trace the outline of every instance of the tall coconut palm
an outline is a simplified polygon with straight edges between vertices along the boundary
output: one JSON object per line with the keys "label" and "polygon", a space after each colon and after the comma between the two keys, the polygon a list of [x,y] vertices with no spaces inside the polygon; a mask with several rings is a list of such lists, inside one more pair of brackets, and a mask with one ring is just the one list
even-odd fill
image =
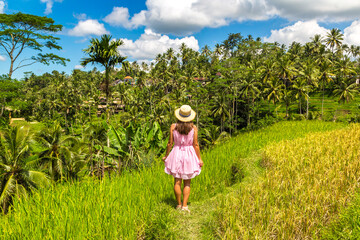
{"label": "tall coconut palm", "polygon": [[90,56],[81,60],[81,65],[85,66],[90,63],[93,64],[101,64],[105,69],[105,85],[106,101],[108,101],[110,96],[109,85],[109,77],[110,71],[118,64],[120,64],[127,58],[120,55],[118,48],[125,43],[120,39],[116,40],[112,39],[112,35],[102,35],[100,40],[93,37],[90,41],[90,46],[82,51]]}
{"label": "tall coconut palm", "polygon": [[307,97],[306,98],[306,105],[307,103],[306,112],[306,117],[308,120],[309,101],[309,93],[311,89],[311,86],[318,87],[319,72],[317,67],[311,59],[308,59],[302,66],[302,70],[299,72],[302,79],[305,79],[306,83],[309,87],[305,88],[309,91],[306,92]]}
{"label": "tall coconut palm", "polygon": [[294,63],[287,54],[281,57],[276,60],[275,65],[276,72],[279,78],[283,81],[284,85],[284,98],[286,109],[286,117],[288,117],[288,111],[291,99],[288,93],[288,86],[294,77],[297,71],[294,67]]}
{"label": "tall coconut palm", "polygon": [[224,127],[224,123],[227,117],[230,117],[229,106],[227,97],[223,93],[218,95],[214,98],[214,107],[212,113],[214,116],[215,117],[220,117],[221,125],[221,132],[222,132]]}
{"label": "tall coconut palm", "polygon": [[0,210],[6,213],[10,204],[15,196],[19,197],[27,195],[30,191],[50,184],[49,180],[45,173],[33,170],[29,164],[30,160],[34,157],[30,155],[32,138],[28,131],[23,128],[17,127],[12,127],[3,131],[0,136]]}
{"label": "tall coconut palm", "polygon": [[333,51],[335,47],[338,48],[342,45],[342,41],[344,36],[341,32],[340,29],[334,28],[330,30],[330,31],[327,35],[325,41],[326,45],[330,47],[333,53],[335,51]]}
{"label": "tall coconut palm", "polygon": [[313,40],[310,42],[311,52],[313,54],[317,54],[322,46],[323,46],[323,41],[324,41],[322,36],[319,34],[315,34],[317,35],[313,35],[315,36],[309,39]]}
{"label": "tall coconut palm", "polygon": [[355,58],[359,56],[360,54],[360,46],[352,45],[350,47],[350,51],[353,58]]}
{"label": "tall coconut palm", "polygon": [[245,78],[242,79],[240,83],[239,90],[240,95],[247,103],[248,108],[247,125],[250,126],[251,122],[251,109],[254,108],[255,100],[259,95],[261,93],[260,88],[261,90],[260,74],[258,70],[258,62],[256,61],[252,61],[246,69],[247,71]]}
{"label": "tall coconut palm", "polygon": [[327,82],[331,82],[334,75],[332,72],[332,63],[329,61],[323,61],[319,66],[319,78],[322,84],[322,102],[321,113],[321,117],[323,117],[323,109],[324,101],[325,87],[325,83]]}
{"label": "tall coconut palm", "polygon": [[264,93],[266,94],[266,99],[270,102],[272,102],[275,106],[275,110],[277,115],[277,110],[276,103],[281,101],[282,97],[283,99],[284,90],[284,86],[281,81],[280,81],[274,77],[272,77],[267,82],[264,89]]}
{"label": "tall coconut palm", "polygon": [[338,101],[341,103],[347,103],[355,99],[355,96],[359,94],[358,85],[355,83],[349,83],[349,81],[343,80],[341,80],[340,83],[335,86],[335,90],[333,92],[335,96],[339,96],[339,97]]}
{"label": "tall coconut palm", "polygon": [[306,79],[300,78],[298,78],[297,81],[296,80],[292,86],[293,90],[294,89],[293,93],[294,93],[295,98],[299,100],[299,113],[302,114],[302,98],[305,98],[308,103],[309,97],[309,95],[308,94],[310,90],[311,86],[307,83]]}

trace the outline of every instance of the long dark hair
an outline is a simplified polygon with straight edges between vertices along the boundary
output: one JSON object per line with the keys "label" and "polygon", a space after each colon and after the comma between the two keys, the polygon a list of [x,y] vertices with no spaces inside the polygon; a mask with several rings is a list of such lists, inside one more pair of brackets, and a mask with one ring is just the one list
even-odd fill
{"label": "long dark hair", "polygon": [[183,135],[187,135],[192,129],[194,125],[192,122],[183,122],[179,120],[178,121],[176,125],[175,130],[179,132],[179,133]]}

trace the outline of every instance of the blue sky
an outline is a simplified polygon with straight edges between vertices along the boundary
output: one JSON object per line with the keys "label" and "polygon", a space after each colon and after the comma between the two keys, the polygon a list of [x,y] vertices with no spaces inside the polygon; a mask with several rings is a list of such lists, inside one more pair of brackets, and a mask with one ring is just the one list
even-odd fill
{"label": "blue sky", "polygon": [[[86,55],[81,51],[89,45],[89,40],[94,37],[99,37],[103,34],[111,34],[114,38],[123,39],[125,44],[119,51],[131,61],[150,61],[170,47],[177,49],[183,42],[195,50],[199,50],[206,45],[213,47],[227,38],[228,34],[240,32],[244,36],[251,34],[254,38],[261,37],[263,41],[276,42],[288,44],[294,41],[304,43],[317,33],[325,36],[328,30],[335,27],[340,29],[344,35],[344,43],[360,45],[360,1],[350,0],[209,0],[104,0],[100,1],[92,0],[0,0],[0,13],[10,14],[20,12],[53,18],[56,24],[63,24],[63,31],[57,34],[61,39],[58,43],[64,48],[56,54],[71,59],[66,67],[59,65],[47,65],[36,64],[20,69],[14,73],[14,77],[20,79],[24,77],[24,72],[33,71],[36,75],[55,70],[70,73],[73,69],[80,68],[79,62]],[[10,62],[7,56],[0,49],[0,74],[7,74]],[[24,59],[36,53],[32,51],[26,51],[23,55]],[[93,66],[89,66],[83,70],[91,70]]]}

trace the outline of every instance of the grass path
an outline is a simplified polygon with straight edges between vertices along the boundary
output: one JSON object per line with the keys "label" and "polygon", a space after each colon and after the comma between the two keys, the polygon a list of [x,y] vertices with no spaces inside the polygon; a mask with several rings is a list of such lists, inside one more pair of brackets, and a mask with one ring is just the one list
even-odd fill
{"label": "grass path", "polygon": [[189,202],[189,208],[192,212],[190,214],[180,210],[176,210],[172,207],[171,211],[172,225],[169,229],[172,233],[170,234],[173,239],[192,240],[200,240],[217,239],[216,234],[216,230],[209,232],[211,228],[211,222],[212,216],[217,209],[219,200],[237,192],[237,190],[245,184],[252,184],[261,175],[264,170],[260,165],[261,157],[261,151],[256,151],[248,158],[240,159],[245,168],[246,174],[243,180],[239,183],[237,183],[227,188],[226,191],[219,194],[211,198],[195,202]]}
{"label": "grass path", "polygon": [[[218,213],[222,211],[221,207],[222,203],[229,201],[238,197],[242,189],[257,183],[266,171],[261,165],[263,153],[263,147],[250,151],[247,157],[234,160],[243,167],[244,177],[239,181],[230,186],[225,188],[225,190],[212,197],[206,197],[197,201],[191,201],[191,194],[190,197],[189,207],[191,214],[175,210],[175,205],[171,206],[168,204],[166,208],[168,210],[160,209],[163,211],[168,211],[170,216],[167,223],[168,224],[165,231],[161,230],[156,237],[150,238],[151,239],[182,239],[186,240],[197,239],[221,239],[225,237],[227,239],[233,239],[233,233],[227,233],[227,226],[223,226],[218,222],[219,218]],[[304,137],[309,133],[303,133],[305,134],[289,139],[295,139]],[[152,231],[158,232],[159,228],[153,228]],[[154,215],[158,215],[159,212],[155,211]],[[162,234],[161,231],[166,232],[168,234]],[[228,222],[227,221],[226,225],[233,224]],[[234,225],[235,230],[238,227]],[[202,187],[198,185],[194,187]]]}

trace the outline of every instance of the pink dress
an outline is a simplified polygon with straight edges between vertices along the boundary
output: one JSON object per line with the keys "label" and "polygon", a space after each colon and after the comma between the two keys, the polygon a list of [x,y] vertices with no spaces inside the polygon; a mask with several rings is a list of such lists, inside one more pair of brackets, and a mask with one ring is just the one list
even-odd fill
{"label": "pink dress", "polygon": [[165,173],[172,175],[176,178],[187,179],[191,179],[200,174],[201,170],[200,163],[193,146],[194,128],[186,135],[181,135],[178,131],[174,129],[173,132],[174,145],[170,153],[165,161]]}

